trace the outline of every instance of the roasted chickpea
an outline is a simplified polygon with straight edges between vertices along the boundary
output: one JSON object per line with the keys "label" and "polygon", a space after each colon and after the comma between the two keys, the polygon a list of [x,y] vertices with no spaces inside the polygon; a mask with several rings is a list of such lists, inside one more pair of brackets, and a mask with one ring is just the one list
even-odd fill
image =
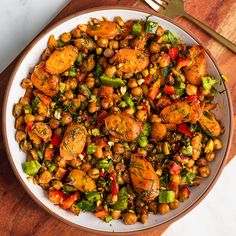
{"label": "roasted chickpea", "polygon": [[73,98],[74,98],[74,94],[73,94],[72,90],[69,90],[64,93],[64,94],[67,100],[68,98],[69,100]]}
{"label": "roasted chickpea", "polygon": [[94,169],[90,169],[88,172],[88,175],[93,179],[95,179],[99,177],[100,176],[100,172],[99,169],[95,168],[92,168]]}
{"label": "roasted chickpea", "polygon": [[162,203],[158,205],[158,210],[159,214],[163,215],[164,214],[168,213],[170,210],[170,209],[169,205],[165,203]]}
{"label": "roasted chickpea", "polygon": [[46,48],[43,52],[41,56],[41,60],[44,61],[45,61],[49,58],[51,54],[51,50],[48,48]]}
{"label": "roasted chickpea", "polygon": [[81,167],[82,170],[86,172],[88,172],[91,168],[91,164],[89,163],[83,163]]}
{"label": "roasted chickpea", "polygon": [[124,172],[126,169],[126,167],[124,163],[120,162],[116,164],[115,169],[120,172]]}
{"label": "roasted chickpea", "polygon": [[176,198],[174,201],[169,204],[171,210],[172,209],[177,209],[179,205],[179,202]]}
{"label": "roasted chickpea", "polygon": [[119,41],[115,40],[111,40],[109,43],[109,48],[116,50],[119,49]]}
{"label": "roasted chickpea", "polygon": [[142,214],[140,218],[141,223],[145,224],[147,222],[148,218],[148,214]]}
{"label": "roasted chickpea", "polygon": [[25,117],[21,116],[17,118],[15,123],[15,127],[18,131],[24,123],[24,118]]}
{"label": "roasted chickpea", "polygon": [[113,100],[110,98],[105,98],[101,100],[100,104],[102,108],[106,110],[107,109],[111,108],[113,105]]}
{"label": "roasted chickpea", "polygon": [[197,160],[197,164],[200,168],[202,166],[206,166],[207,164],[207,162],[205,158],[200,158]]}
{"label": "roasted chickpea", "polygon": [[114,76],[116,72],[116,67],[114,66],[107,66],[105,70],[105,74],[110,77]]}
{"label": "roasted chickpea", "polygon": [[200,166],[198,170],[201,177],[205,178],[209,176],[211,171],[210,172],[210,168],[207,166],[201,166],[201,168]]}
{"label": "roasted chickpea", "polygon": [[137,88],[134,88],[131,90],[131,94],[136,97],[141,97],[143,94],[142,88],[140,87],[135,87]]}
{"label": "roasted chickpea", "polygon": [[152,123],[161,123],[162,121],[160,117],[158,115],[154,114],[150,117],[151,124]]}
{"label": "roasted chickpea", "polygon": [[120,48],[127,48],[129,44],[129,40],[121,40],[120,43]]}
{"label": "roasted chickpea", "polygon": [[148,85],[143,83],[141,86],[141,87],[143,91],[144,96],[148,97],[146,96],[148,96],[148,92],[149,90]]}
{"label": "roasted chickpea", "polygon": [[115,204],[118,200],[118,195],[112,195],[111,193],[107,195],[106,200],[107,202],[111,204]]}
{"label": "roasted chickpea", "polygon": [[17,118],[22,114],[23,109],[23,105],[20,103],[16,103],[18,104],[15,104],[13,111],[13,116]]}
{"label": "roasted chickpea", "polygon": [[214,152],[209,152],[211,153],[207,153],[206,156],[206,160],[209,162],[213,161],[215,159],[216,155]]}
{"label": "roasted chickpea", "polygon": [[57,190],[61,189],[63,187],[63,183],[62,182],[58,180],[54,180],[52,183],[52,187]]}
{"label": "roasted chickpea", "polygon": [[23,97],[20,99],[20,103],[24,106],[24,105],[28,105],[30,102],[30,98],[28,97]]}
{"label": "roasted chickpea", "polygon": [[38,153],[37,149],[34,149],[34,148],[30,150],[30,153],[32,157],[34,160],[38,160],[39,158],[38,157]]}
{"label": "roasted chickpea", "polygon": [[180,174],[173,174],[175,175],[171,175],[170,178],[171,182],[177,184],[178,186],[181,182],[181,178],[182,179]]}
{"label": "roasted chickpea", "polygon": [[196,175],[197,175],[199,171],[198,172],[199,168],[199,167],[195,165],[192,167],[192,172]]}
{"label": "roasted chickpea", "polygon": [[54,51],[56,47],[57,49],[58,45],[58,41],[55,39],[54,35],[50,35],[49,39],[48,40],[48,44],[47,42],[48,48],[52,51]]}
{"label": "roasted chickpea", "polygon": [[68,164],[69,165],[74,168],[78,168],[82,163],[82,160],[81,160],[77,158],[75,159],[73,159],[67,162]]}
{"label": "roasted chickpea", "polygon": [[109,141],[116,143],[120,141],[119,139],[111,135],[109,137]]}
{"label": "roasted chickpea", "polygon": [[80,106],[81,104],[80,99],[76,98],[74,98],[71,100],[71,104],[73,108],[73,109],[77,110]]}
{"label": "roasted chickpea", "polygon": [[215,139],[213,140],[214,144],[214,148],[217,150],[221,149],[223,146],[222,142],[218,139]]}
{"label": "roasted chickpea", "polygon": [[135,113],[135,109],[132,107],[128,107],[130,108],[127,108],[123,111],[126,113],[130,115],[133,115]]}
{"label": "roasted chickpea", "polygon": [[77,89],[76,88],[78,84],[78,82],[76,78],[73,78],[69,80],[69,85],[71,90]]}
{"label": "roasted chickpea", "polygon": [[146,157],[147,155],[147,150],[143,148],[138,148],[137,153],[143,157]]}
{"label": "roasted chickpea", "polygon": [[97,45],[102,48],[107,48],[108,46],[109,41],[108,40],[107,38],[102,38],[102,37],[97,40]]}
{"label": "roasted chickpea", "polygon": [[152,42],[149,47],[150,52],[152,53],[156,53],[160,52],[161,48],[161,45],[160,44],[156,42]]}
{"label": "roasted chickpea", "polygon": [[110,48],[106,48],[103,53],[106,58],[110,58],[115,54],[114,50]]}
{"label": "roasted chickpea", "polygon": [[142,122],[144,122],[142,123],[146,122],[148,116],[147,111],[148,110],[139,110],[136,114],[136,118]]}
{"label": "roasted chickpea", "polygon": [[33,147],[31,142],[27,140],[22,140],[24,141],[21,141],[20,145],[20,149],[24,152],[29,152]]}
{"label": "roasted chickpea", "polygon": [[152,213],[157,214],[158,210],[158,203],[155,201],[153,201],[149,203],[148,207],[149,211],[154,212]]}
{"label": "roasted chickpea", "polygon": [[125,150],[123,144],[119,143],[115,143],[113,147],[113,152],[117,154],[123,154]]}
{"label": "roasted chickpea", "polygon": [[94,156],[99,159],[103,158],[103,151],[101,147],[99,146],[97,146],[95,151]]}
{"label": "roasted chickpea", "polygon": [[16,140],[18,143],[25,139],[26,137],[26,133],[22,131],[17,131],[16,134]]}
{"label": "roasted chickpea", "polygon": [[128,80],[128,87],[132,89],[133,88],[134,88],[138,87],[138,84],[136,79],[134,78],[132,78]]}
{"label": "roasted chickpea", "polygon": [[21,84],[21,87],[26,89],[27,88],[33,88],[33,84],[31,80],[27,78],[23,79],[23,80]]}
{"label": "roasted chickpea", "polygon": [[202,96],[206,96],[210,94],[211,92],[212,91],[208,89],[208,90],[201,89],[200,95]]}
{"label": "roasted chickpea", "polygon": [[92,89],[94,87],[95,83],[95,78],[90,76],[86,79],[86,86],[90,89]]}
{"label": "roasted chickpea", "polygon": [[76,29],[73,29],[71,33],[74,39],[75,38],[80,38],[81,36],[81,30],[78,28],[74,28]]}
{"label": "roasted chickpea", "polygon": [[63,125],[66,125],[72,122],[73,119],[71,114],[67,112],[63,112],[62,114],[62,118],[61,121]]}
{"label": "roasted chickpea", "polygon": [[25,123],[28,124],[32,124],[35,120],[35,116],[31,114],[26,114],[24,118]]}
{"label": "roasted chickpea", "polygon": [[49,183],[52,178],[52,176],[50,172],[49,171],[45,171],[41,173],[39,177],[38,182],[41,184],[45,184]]}
{"label": "roasted chickpea", "polygon": [[194,85],[190,84],[187,84],[186,89],[187,96],[188,95],[193,95],[197,94],[198,87]]}
{"label": "roasted chickpea", "polygon": [[46,117],[42,115],[36,114],[35,116],[35,120],[38,121],[43,121],[47,118]]}
{"label": "roasted chickpea", "polygon": [[71,39],[71,34],[68,32],[63,33],[60,37],[60,40],[64,43],[68,43]]}
{"label": "roasted chickpea", "polygon": [[121,216],[121,211],[119,210],[114,210],[114,212],[113,210],[111,214],[113,219],[119,219]]}
{"label": "roasted chickpea", "polygon": [[187,163],[186,164],[185,163],[186,167],[190,168],[193,167],[194,163],[195,165],[195,161],[193,159],[189,159]]}
{"label": "roasted chickpea", "polygon": [[88,110],[90,113],[94,113],[99,110],[99,108],[95,102],[90,102],[88,106]]}
{"label": "roasted chickpea", "polygon": [[134,213],[128,212],[130,213],[125,213],[124,218],[123,217],[124,224],[129,225],[135,224],[137,221],[137,217]]}
{"label": "roasted chickpea", "polygon": [[87,99],[86,96],[82,95],[83,94],[78,94],[78,98],[82,104],[83,103],[86,102]]}

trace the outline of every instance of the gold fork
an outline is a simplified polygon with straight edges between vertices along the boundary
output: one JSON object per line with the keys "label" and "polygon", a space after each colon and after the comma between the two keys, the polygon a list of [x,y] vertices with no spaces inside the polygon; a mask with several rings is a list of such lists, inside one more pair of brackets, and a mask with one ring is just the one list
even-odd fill
{"label": "gold fork", "polygon": [[193,22],[197,25],[204,30],[215,39],[224,45],[229,49],[235,53],[236,53],[236,45],[231,42],[227,39],[210,28],[206,25],[199,21],[195,18],[188,14],[184,9],[184,4],[183,0],[145,0],[146,3],[157,12],[161,14],[165,15],[173,19],[179,16],[182,16]]}

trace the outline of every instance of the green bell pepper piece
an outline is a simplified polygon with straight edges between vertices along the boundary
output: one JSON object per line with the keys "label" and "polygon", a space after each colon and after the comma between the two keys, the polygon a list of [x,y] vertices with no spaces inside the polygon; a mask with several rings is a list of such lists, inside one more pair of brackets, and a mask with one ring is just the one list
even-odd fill
{"label": "green bell pepper piece", "polygon": [[204,77],[200,78],[202,79],[202,85],[204,90],[210,90],[212,87],[214,85],[218,82],[217,79],[214,78],[209,76]]}
{"label": "green bell pepper piece", "polygon": [[118,200],[115,204],[111,206],[112,209],[119,210],[123,211],[123,210],[127,209],[128,205],[128,193],[126,187],[123,187],[120,191],[118,196]]}
{"label": "green bell pepper piece", "polygon": [[91,154],[95,153],[96,149],[96,147],[95,143],[92,143],[88,145],[87,148],[86,153],[89,155],[93,155]]}
{"label": "green bell pepper piece", "polygon": [[124,100],[128,106],[133,107],[134,107],[134,103],[130,97],[126,95],[122,98],[124,98]]}
{"label": "green bell pepper piece", "polygon": [[101,197],[99,193],[95,191],[94,192],[90,192],[85,194],[86,197],[88,201],[93,202],[95,202],[101,199]]}
{"label": "green bell pepper piece", "polygon": [[23,171],[27,174],[31,176],[33,176],[38,172],[41,167],[41,164],[36,160],[30,160],[32,161],[28,161],[22,164]]}
{"label": "green bell pepper piece", "polygon": [[173,191],[160,191],[159,194],[158,199],[159,203],[170,203],[174,201],[175,199],[175,192]]}
{"label": "green bell pepper piece", "polygon": [[88,212],[92,211],[95,207],[94,203],[92,202],[90,202],[86,200],[84,200],[80,201],[77,205],[82,211],[90,211]]}
{"label": "green bell pepper piece", "polygon": [[125,84],[123,80],[119,78],[115,78],[109,77],[105,75],[102,75],[101,77],[100,75],[100,79],[102,83],[103,84],[117,88],[121,86],[124,86]]}
{"label": "green bell pepper piece", "polygon": [[141,32],[142,31],[142,27],[140,23],[139,22],[135,22],[133,25],[133,34],[134,36],[138,36]]}

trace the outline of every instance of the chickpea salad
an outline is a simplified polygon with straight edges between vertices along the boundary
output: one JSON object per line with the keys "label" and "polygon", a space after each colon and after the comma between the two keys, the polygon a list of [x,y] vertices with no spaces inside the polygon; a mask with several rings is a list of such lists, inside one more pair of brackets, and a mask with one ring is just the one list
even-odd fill
{"label": "chickpea salad", "polygon": [[149,18],[145,20],[130,20],[125,22],[118,16],[112,21],[92,18],[87,24],[80,24],[70,32],[64,32],[57,40],[52,34],[48,40],[47,47],[42,54],[40,60],[28,77],[23,79],[21,85],[25,90],[25,94],[13,108],[13,114],[15,118],[16,138],[21,150],[26,153],[26,159],[22,166],[29,179],[47,191],[49,200],[54,204],[77,215],[82,211],[91,212],[106,223],[120,218],[126,224],[147,223],[149,213],[164,214],[175,209],[190,196],[192,187],[200,185],[202,178],[207,178],[211,172],[209,165],[215,159],[217,150],[222,148],[223,144],[218,137],[223,133],[223,128],[212,111],[217,105],[213,101],[218,92],[214,86],[219,81],[207,73],[205,53],[204,49],[198,45],[188,46],[171,32]]}

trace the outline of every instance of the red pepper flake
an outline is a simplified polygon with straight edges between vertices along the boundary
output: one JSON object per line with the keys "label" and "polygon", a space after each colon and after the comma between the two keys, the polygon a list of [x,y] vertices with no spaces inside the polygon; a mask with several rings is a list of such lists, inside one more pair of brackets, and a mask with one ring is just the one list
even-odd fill
{"label": "red pepper flake", "polygon": [[189,130],[187,125],[185,124],[180,124],[178,127],[178,131],[183,134],[191,138],[193,136],[194,132],[192,132]]}
{"label": "red pepper flake", "polygon": [[60,136],[56,134],[54,134],[53,139],[52,137],[51,143],[53,146],[58,147],[60,146]]}

